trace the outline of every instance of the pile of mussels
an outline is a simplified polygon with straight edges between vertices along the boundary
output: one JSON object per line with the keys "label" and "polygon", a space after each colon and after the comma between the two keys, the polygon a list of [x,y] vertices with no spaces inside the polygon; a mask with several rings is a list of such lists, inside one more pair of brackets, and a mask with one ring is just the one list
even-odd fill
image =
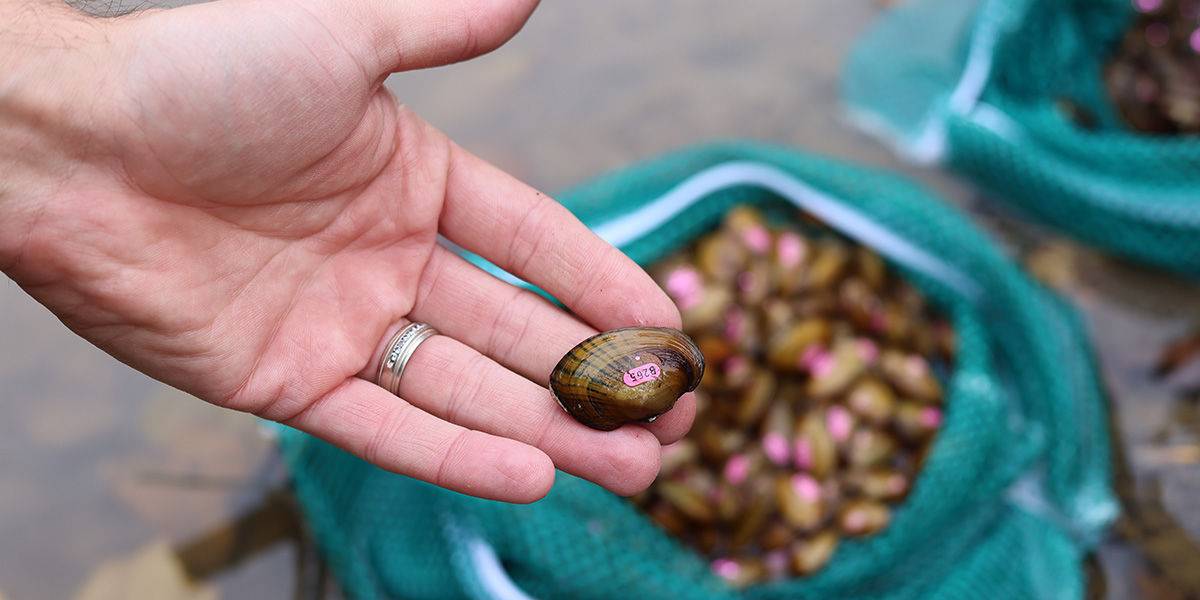
{"label": "pile of mussels", "polygon": [[713,571],[736,586],[815,572],[827,563],[842,538],[873,535],[889,524],[892,505],[906,496],[932,439],[943,420],[943,390],[938,374],[948,371],[954,350],[954,334],[946,321],[931,312],[919,292],[893,275],[878,255],[817,225],[771,227],[755,209],[743,207],[730,211],[721,227],[652,271],[682,311],[684,330],[697,342],[710,366],[696,392],[699,407],[695,425],[686,438],[664,449],[662,473],[650,489],[632,499],[661,527],[711,559]]}
{"label": "pile of mussels", "polygon": [[1134,4],[1140,14],[1127,31],[1116,55],[1107,68],[1106,81],[1110,94],[1123,116],[1133,128],[1142,132],[1200,134],[1200,0],[1135,0]]}

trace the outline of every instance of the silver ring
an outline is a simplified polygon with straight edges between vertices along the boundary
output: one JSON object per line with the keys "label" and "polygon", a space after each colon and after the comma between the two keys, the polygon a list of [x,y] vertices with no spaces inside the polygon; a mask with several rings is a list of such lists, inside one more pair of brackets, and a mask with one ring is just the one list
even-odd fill
{"label": "silver ring", "polygon": [[399,384],[402,372],[406,365],[422,342],[438,333],[433,327],[425,323],[418,323],[414,322],[400,329],[389,341],[384,350],[377,375],[376,382],[394,395],[398,395]]}

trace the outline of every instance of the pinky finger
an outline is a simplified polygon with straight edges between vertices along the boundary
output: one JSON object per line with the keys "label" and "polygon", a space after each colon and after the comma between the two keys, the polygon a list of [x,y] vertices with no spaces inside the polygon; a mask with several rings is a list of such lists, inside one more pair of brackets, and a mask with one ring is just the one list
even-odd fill
{"label": "pinky finger", "polygon": [[358,378],[351,378],[283,423],[329,442],[382,468],[462,493],[483,498],[518,503],[534,502],[547,494],[554,481],[554,466],[549,457],[537,448],[514,440],[469,429],[437,418],[373,384]]}

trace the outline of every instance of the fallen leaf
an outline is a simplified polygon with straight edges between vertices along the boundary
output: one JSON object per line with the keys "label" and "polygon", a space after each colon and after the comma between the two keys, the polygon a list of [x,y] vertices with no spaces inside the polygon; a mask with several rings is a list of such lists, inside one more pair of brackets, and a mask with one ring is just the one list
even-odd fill
{"label": "fallen leaf", "polygon": [[1137,448],[1137,456],[1139,464],[1150,466],[1158,466],[1170,464],[1181,465],[1188,465],[1200,463],[1200,445],[1194,444],[1175,444],[1173,445],[1144,445]]}
{"label": "fallen leaf", "polygon": [[189,582],[181,562],[166,541],[159,540],[151,543],[129,556],[102,563],[90,575],[82,587],[74,596],[76,600],[219,600],[219,593],[212,585]]}
{"label": "fallen leaf", "polygon": [[1164,377],[1168,376],[1192,360],[1200,359],[1200,329],[1170,342],[1160,353],[1154,369],[1155,376]]}
{"label": "fallen leaf", "polygon": [[1025,263],[1030,273],[1045,284],[1058,290],[1063,291],[1071,289],[1077,282],[1079,253],[1074,245],[1066,242],[1048,242],[1032,250],[1025,258]]}

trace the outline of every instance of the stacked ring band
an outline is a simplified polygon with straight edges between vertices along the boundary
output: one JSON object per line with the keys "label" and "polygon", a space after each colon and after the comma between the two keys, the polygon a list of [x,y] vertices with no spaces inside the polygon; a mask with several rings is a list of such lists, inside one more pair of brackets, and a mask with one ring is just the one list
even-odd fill
{"label": "stacked ring band", "polygon": [[438,333],[433,327],[425,323],[412,323],[398,330],[385,347],[377,375],[376,382],[393,394],[398,395],[399,384],[402,372],[406,365],[422,342]]}

